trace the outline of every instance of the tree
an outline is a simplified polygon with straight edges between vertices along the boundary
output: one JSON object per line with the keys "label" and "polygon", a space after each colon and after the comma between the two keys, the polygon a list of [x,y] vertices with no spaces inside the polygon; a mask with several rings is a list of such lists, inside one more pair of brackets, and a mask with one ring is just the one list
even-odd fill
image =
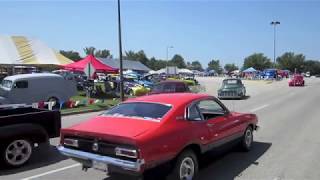
{"label": "tree", "polygon": [[193,61],[192,63],[191,61],[191,65],[188,61],[187,66],[187,67],[191,69],[192,70],[204,71],[203,70],[201,63],[198,61]]}
{"label": "tree", "polygon": [[70,60],[77,61],[81,60],[82,59],[79,54],[78,52],[74,51],[70,50],[72,51],[68,51],[60,50],[60,54],[61,54],[66,57],[70,59]]}
{"label": "tree", "polygon": [[306,57],[302,54],[298,54],[296,55],[292,52],[286,52],[281,56],[277,58],[277,62],[280,68],[282,69],[286,69],[292,71],[290,72],[295,72],[295,70],[302,72],[304,68],[305,58]]}
{"label": "tree", "polygon": [[95,53],[96,48],[91,46],[92,47],[87,47],[83,49],[86,55],[94,55]]}
{"label": "tree", "polygon": [[239,69],[234,63],[230,64],[225,64],[224,68],[228,73]]}
{"label": "tree", "polygon": [[132,60],[136,60],[136,53],[134,51],[130,50],[128,51],[126,51],[124,57],[125,59]]}
{"label": "tree", "polygon": [[147,65],[149,60],[144,51],[142,50],[138,51],[137,53],[131,50],[127,51],[125,53],[125,59],[131,60],[140,61],[142,64]]}
{"label": "tree", "polygon": [[208,64],[208,70],[214,70],[216,73],[221,74],[222,73],[222,69],[220,65],[220,60],[213,60],[215,59],[211,60]]}
{"label": "tree", "polygon": [[97,50],[95,53],[95,57],[104,58],[112,58],[112,56],[109,50],[105,49],[103,50]]}
{"label": "tree", "polygon": [[156,57],[152,57],[148,62],[147,66],[151,69],[156,70],[158,70],[166,67],[167,65],[167,61],[163,60],[158,60],[154,58]]}
{"label": "tree", "polygon": [[246,69],[252,67],[256,69],[257,70],[261,70],[261,71],[267,68],[271,68],[272,66],[271,60],[262,53],[255,53],[249,56],[244,59],[243,69]]}
{"label": "tree", "polygon": [[181,55],[177,54],[176,53],[170,61],[169,60],[169,65],[173,66],[177,66],[179,68],[186,68],[186,64],[183,57]]}
{"label": "tree", "polygon": [[312,60],[308,60],[304,62],[304,67],[303,71],[306,72],[308,72],[309,71],[311,75],[319,75],[320,73],[320,62],[318,61]]}

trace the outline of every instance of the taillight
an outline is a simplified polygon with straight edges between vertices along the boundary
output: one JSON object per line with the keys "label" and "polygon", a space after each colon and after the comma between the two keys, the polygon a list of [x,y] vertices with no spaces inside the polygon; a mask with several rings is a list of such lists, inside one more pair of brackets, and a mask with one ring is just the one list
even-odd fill
{"label": "taillight", "polygon": [[74,139],[66,138],[63,140],[63,145],[75,147],[79,147],[78,140]]}
{"label": "taillight", "polygon": [[117,156],[121,156],[131,158],[138,158],[138,154],[137,150],[133,149],[125,148],[116,147],[115,149],[115,153]]}

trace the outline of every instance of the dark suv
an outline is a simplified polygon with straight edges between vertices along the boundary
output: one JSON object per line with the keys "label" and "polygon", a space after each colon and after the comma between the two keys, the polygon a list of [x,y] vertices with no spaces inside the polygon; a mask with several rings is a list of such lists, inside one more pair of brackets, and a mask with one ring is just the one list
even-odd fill
{"label": "dark suv", "polygon": [[165,80],[167,81],[163,81],[155,85],[151,92],[148,94],[154,94],[171,93],[175,93],[190,92],[190,90],[188,86],[185,82],[181,81]]}

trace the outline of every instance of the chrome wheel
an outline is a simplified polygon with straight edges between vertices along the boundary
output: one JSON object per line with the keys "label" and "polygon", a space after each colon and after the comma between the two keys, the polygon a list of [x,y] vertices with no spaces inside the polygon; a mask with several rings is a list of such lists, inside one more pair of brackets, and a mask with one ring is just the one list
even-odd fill
{"label": "chrome wheel", "polygon": [[180,180],[192,180],[194,176],[195,170],[195,165],[193,159],[191,157],[187,157],[181,162],[180,169]]}
{"label": "chrome wheel", "polygon": [[250,147],[253,140],[253,137],[252,132],[250,128],[249,127],[246,131],[245,136],[245,143],[247,147]]}
{"label": "chrome wheel", "polygon": [[19,166],[23,164],[27,161],[28,161],[32,153],[32,147],[30,143],[28,141],[24,140],[15,140],[8,145],[5,151],[5,159],[8,164],[12,166]]}

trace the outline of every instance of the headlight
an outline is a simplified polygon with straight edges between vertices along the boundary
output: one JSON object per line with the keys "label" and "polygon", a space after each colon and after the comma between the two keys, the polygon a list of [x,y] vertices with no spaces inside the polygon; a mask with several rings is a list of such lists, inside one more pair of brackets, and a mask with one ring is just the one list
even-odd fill
{"label": "headlight", "polygon": [[64,138],[63,144],[67,146],[78,147],[79,147],[78,140],[67,138],[65,140]]}
{"label": "headlight", "polygon": [[137,158],[138,156],[137,150],[133,149],[124,148],[116,147],[115,150],[115,154],[118,156],[120,156],[132,158]]}

